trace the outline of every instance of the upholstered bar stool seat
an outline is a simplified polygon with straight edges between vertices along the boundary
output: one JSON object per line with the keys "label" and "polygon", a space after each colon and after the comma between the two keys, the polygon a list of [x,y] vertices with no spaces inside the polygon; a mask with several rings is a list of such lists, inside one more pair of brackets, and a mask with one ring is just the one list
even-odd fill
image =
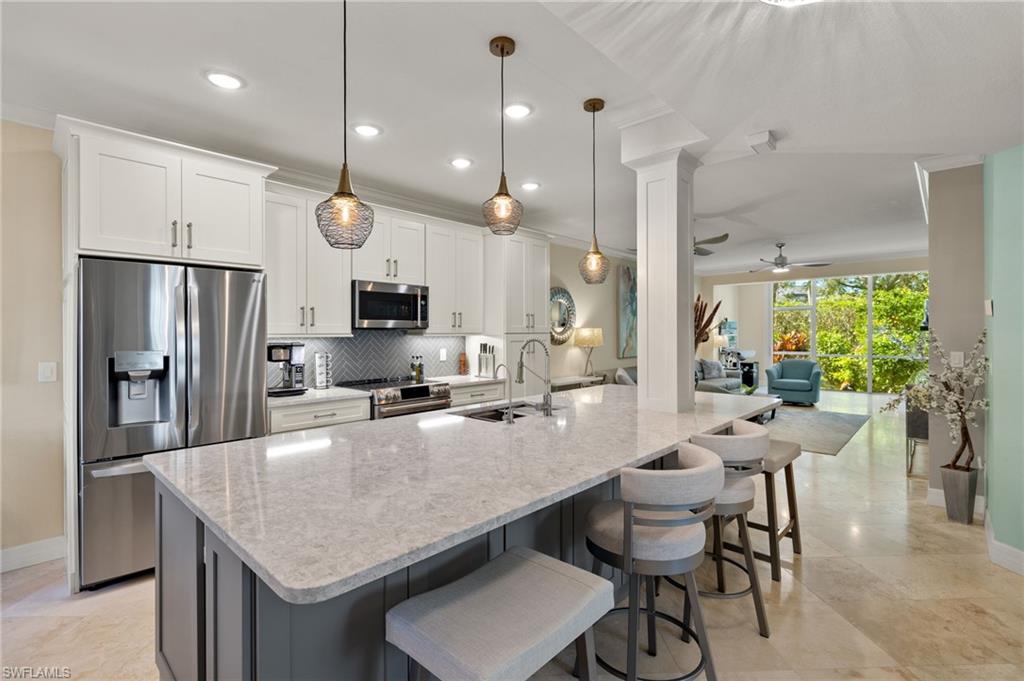
{"label": "upholstered bar stool seat", "polygon": [[776,473],[782,470],[798,458],[801,454],[801,446],[797,443],[781,440],[771,439],[769,450],[764,459],[764,463],[763,468],[765,473]]}
{"label": "upholstered bar stool seat", "polygon": [[[640,525],[633,529],[634,559],[654,561],[675,561],[701,554],[705,545],[706,533],[703,525],[689,525],[666,527]],[[587,517],[587,538],[598,546],[612,553],[621,554],[624,534],[624,503],[619,500],[601,502],[590,510]],[[679,515],[665,512],[634,510],[634,517],[655,519],[666,518],[670,519]]]}
{"label": "upholstered bar stool seat", "polygon": [[[461,579],[402,602],[386,614],[386,639],[443,681],[508,681],[527,679],[568,645],[587,635],[590,641],[589,655],[593,655],[591,626],[614,606],[613,585],[607,580],[525,547],[512,547],[493,560]],[[581,659],[581,667],[595,668]]]}
{"label": "upholstered bar stool seat", "polygon": [[748,477],[727,479],[724,487],[722,491],[716,498],[716,506],[748,506],[753,509],[755,494],[755,485],[752,478]]}

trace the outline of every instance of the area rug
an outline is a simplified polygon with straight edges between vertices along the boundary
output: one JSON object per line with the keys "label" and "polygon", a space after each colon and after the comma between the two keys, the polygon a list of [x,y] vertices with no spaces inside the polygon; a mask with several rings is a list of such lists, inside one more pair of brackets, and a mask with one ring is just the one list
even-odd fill
{"label": "area rug", "polygon": [[802,450],[831,455],[836,455],[869,419],[867,415],[822,411],[807,407],[782,406],[777,411],[775,419],[767,422],[766,426],[770,431],[773,438],[800,443]]}

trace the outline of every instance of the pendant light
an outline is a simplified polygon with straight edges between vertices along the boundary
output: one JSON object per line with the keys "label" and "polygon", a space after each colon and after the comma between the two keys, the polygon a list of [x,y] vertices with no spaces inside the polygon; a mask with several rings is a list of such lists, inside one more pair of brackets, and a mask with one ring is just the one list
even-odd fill
{"label": "pendant light", "polygon": [[601,284],[606,280],[610,267],[609,259],[599,250],[596,234],[596,113],[604,108],[604,100],[597,98],[586,99],[583,105],[584,110],[592,114],[592,205],[593,227],[591,247],[579,262],[579,271],[585,283],[590,284]]}
{"label": "pendant light", "polygon": [[316,207],[315,213],[319,229],[330,246],[341,249],[356,249],[361,247],[369,236],[373,228],[374,214],[372,207],[360,201],[352,190],[347,160],[347,1],[342,1],[342,70],[343,92],[343,162],[337,191]]}
{"label": "pendant light", "polygon": [[501,175],[497,193],[482,205],[482,209],[485,222],[492,233],[498,235],[510,235],[515,233],[520,224],[523,209],[522,204],[509,193],[505,176],[504,159],[504,59],[515,52],[515,41],[509,37],[499,36],[490,40],[490,52],[501,59],[500,81],[501,97],[499,113],[501,130]]}

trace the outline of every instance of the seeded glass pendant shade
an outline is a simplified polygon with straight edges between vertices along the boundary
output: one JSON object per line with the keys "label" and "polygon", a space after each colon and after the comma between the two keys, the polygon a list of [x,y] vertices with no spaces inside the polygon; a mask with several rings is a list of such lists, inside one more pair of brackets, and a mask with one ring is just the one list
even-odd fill
{"label": "seeded glass pendant shade", "polygon": [[504,58],[514,53],[516,43],[511,38],[500,36],[492,39],[490,43],[490,52],[501,59],[500,84],[500,107],[499,112],[501,132],[501,173],[498,190],[482,207],[483,216],[488,227],[494,235],[510,235],[515,233],[522,221],[523,205],[509,193],[505,174],[504,157]]}
{"label": "seeded glass pendant shade", "polygon": [[606,280],[610,267],[610,261],[599,249],[596,234],[596,113],[604,108],[604,100],[597,98],[593,98],[584,101],[584,110],[592,114],[592,177],[593,197],[592,202],[593,228],[591,246],[579,263],[579,271],[585,283],[590,284],[602,284]]}
{"label": "seeded glass pendant shade", "polygon": [[347,159],[347,2],[343,0],[342,24],[343,98],[343,162],[337,191],[318,205],[315,210],[318,227],[330,247],[341,249],[356,249],[362,247],[372,231],[374,220],[373,208],[359,200],[352,190]]}

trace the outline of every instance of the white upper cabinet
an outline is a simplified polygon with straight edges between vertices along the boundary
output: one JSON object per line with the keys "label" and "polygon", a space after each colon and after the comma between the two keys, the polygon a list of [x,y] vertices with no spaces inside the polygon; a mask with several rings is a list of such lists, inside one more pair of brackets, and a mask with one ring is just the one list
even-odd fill
{"label": "white upper cabinet", "polygon": [[457,323],[459,332],[465,334],[478,334],[483,332],[484,322],[484,236],[478,228],[471,231],[466,230],[457,232],[455,253],[456,273],[456,289],[458,294]]}
{"label": "white upper cabinet", "polygon": [[314,213],[318,200],[309,200],[307,204],[306,269],[306,282],[308,315],[306,331],[311,335],[324,336],[350,335],[352,331],[352,250],[336,249],[329,245],[319,230]]}
{"label": "white upper cabinet", "polygon": [[518,334],[542,334],[548,332],[549,264],[549,242],[541,236],[533,237],[521,231],[511,236],[485,236],[484,248],[486,276],[484,283],[484,333],[489,335]]}
{"label": "white upper cabinet", "polygon": [[153,147],[98,138],[82,137],[79,148],[80,248],[99,251],[123,252],[162,257],[169,257],[179,254],[182,236],[181,209],[181,156]]}
{"label": "white upper cabinet", "polygon": [[182,163],[182,217],[184,221],[185,257],[211,262],[242,264],[258,266],[263,262],[263,214],[262,209],[263,175],[220,161],[186,157]]}
{"label": "white upper cabinet", "polygon": [[264,254],[263,179],[276,168],[60,116],[54,131],[54,151],[65,161],[66,193],[72,200],[65,227],[65,238],[81,252],[201,262],[205,264],[262,267]]}
{"label": "white upper cabinet", "polygon": [[283,194],[267,191],[265,212],[267,259],[266,257],[268,335],[300,335],[306,332],[304,323],[306,300],[306,237],[307,233],[306,200]]}
{"label": "white upper cabinet", "polygon": [[330,248],[317,227],[314,211],[322,197],[296,188],[275,189],[266,192],[267,290],[268,334],[276,336],[342,336],[351,334],[352,266],[352,250]]}
{"label": "white upper cabinet", "polygon": [[527,309],[530,315],[530,331],[534,333],[549,331],[550,267],[549,261],[550,247],[549,242],[538,239],[529,239],[528,243],[525,296],[527,300]]}
{"label": "white upper cabinet", "polygon": [[479,228],[457,226],[443,223],[432,223],[427,226],[426,247],[426,282],[429,289],[430,323],[427,333],[440,335],[451,334],[477,334],[483,332],[484,296],[483,266],[484,250],[483,234]]}
{"label": "white upper cabinet", "polygon": [[425,284],[425,249],[426,223],[406,218],[387,210],[375,207],[375,218],[373,231],[361,248],[353,250],[353,277],[360,280],[379,281],[420,285]]}

